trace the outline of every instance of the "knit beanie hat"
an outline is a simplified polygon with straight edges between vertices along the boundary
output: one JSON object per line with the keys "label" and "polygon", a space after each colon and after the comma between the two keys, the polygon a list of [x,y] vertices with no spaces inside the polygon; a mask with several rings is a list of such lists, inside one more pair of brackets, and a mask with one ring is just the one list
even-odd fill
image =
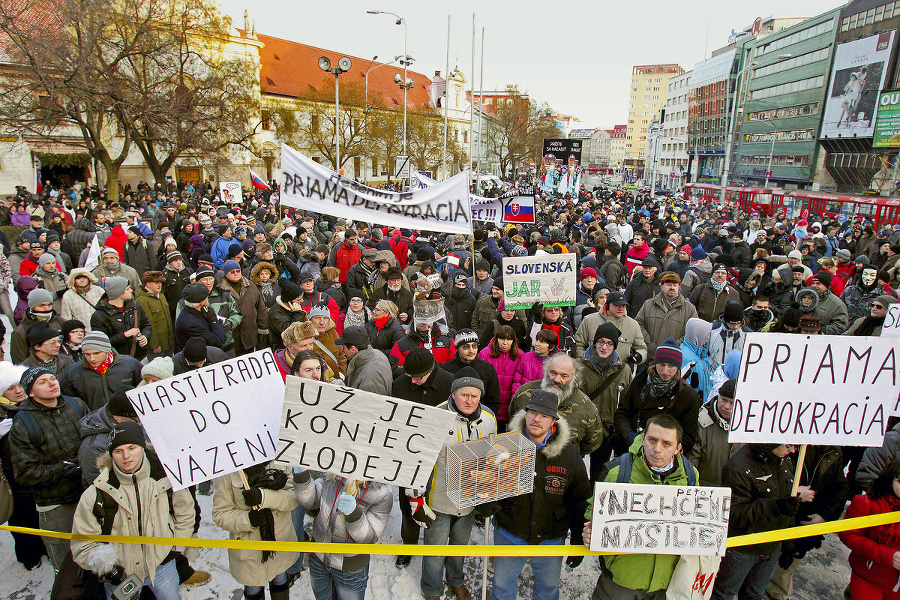
{"label": "knit beanie hat", "polygon": [[142,368],[141,373],[142,378],[145,378],[149,376],[157,377],[159,379],[165,379],[174,376],[174,360],[170,357],[157,357]]}
{"label": "knit beanie hat", "polygon": [[730,399],[734,399],[736,392],[736,384],[737,382],[735,378],[729,379],[721,385],[718,391],[718,396],[723,396]]}
{"label": "knit beanie hat", "polygon": [[81,321],[76,319],[72,319],[62,323],[60,332],[63,337],[64,341],[68,341],[68,336],[73,330],[78,329],[86,329],[85,325]]}
{"label": "knit beanie hat", "polygon": [[107,278],[103,286],[106,292],[108,299],[115,299],[121,297],[124,293],[129,284],[128,280],[125,277],[113,277]]}
{"label": "knit beanie hat", "polygon": [[824,270],[820,270],[815,276],[815,280],[816,279],[823,284],[826,288],[830,288],[831,282],[834,276],[829,272]]}
{"label": "knit beanie hat", "polygon": [[727,301],[722,317],[722,320],[727,323],[735,323],[739,322],[743,323],[744,316],[743,305],[740,300],[732,298]]}
{"label": "knit beanie hat", "polygon": [[20,365],[14,365],[7,361],[2,361],[0,364],[0,395],[2,395],[13,385],[21,382],[22,376],[28,368]]}
{"label": "knit beanie hat", "polygon": [[54,374],[49,370],[42,367],[29,367],[22,375],[20,381],[26,395],[30,395],[30,393],[36,380],[43,375],[48,374]]}
{"label": "knit beanie hat", "polygon": [[53,254],[49,253],[45,253],[41,255],[38,261],[38,266],[42,266],[47,263],[56,263],[56,258]]}
{"label": "knit beanie hat", "polygon": [[233,260],[226,260],[223,265],[222,271],[226,274],[233,270],[239,270],[241,269],[240,265],[237,261]]}
{"label": "knit beanie hat", "polygon": [[205,361],[207,356],[207,345],[204,339],[200,337],[192,337],[184,345],[182,353],[185,360],[190,363],[199,363]]}
{"label": "knit beanie hat", "polygon": [[138,419],[138,415],[129,400],[125,391],[119,391],[112,395],[106,405],[106,413],[111,416],[125,417],[133,419]]}
{"label": "knit beanie hat", "polygon": [[231,244],[228,249],[227,254],[228,258],[231,259],[235,258],[238,255],[243,252],[243,246],[236,244]]}
{"label": "knit beanie hat", "polygon": [[609,322],[605,322],[598,327],[594,334],[593,343],[595,344],[602,338],[612,340],[614,349],[617,348],[618,342],[622,332],[613,324]]}
{"label": "knit beanie hat", "polygon": [[585,267],[580,274],[580,280],[584,280],[587,277],[592,277],[597,279],[597,275],[596,270],[590,267]]}
{"label": "knit beanie hat", "polygon": [[706,258],[707,254],[701,245],[698,245],[691,250],[690,255],[691,259],[695,261],[700,260]]}
{"label": "knit beanie hat", "polygon": [[420,347],[416,347],[407,354],[403,367],[406,374],[413,378],[421,378],[431,373],[434,368],[436,363],[432,354],[427,349]]}
{"label": "knit beanie hat", "polygon": [[42,288],[34,288],[28,295],[28,309],[34,309],[39,304],[47,302],[53,302],[54,298],[52,293]]}
{"label": "knit beanie hat", "polygon": [[682,365],[683,356],[680,347],[673,337],[669,337],[663,340],[657,348],[654,355],[654,364],[664,363],[673,365],[680,369]]}
{"label": "knit beanie hat", "polygon": [[109,352],[113,350],[109,339],[107,335],[100,331],[95,330],[86,334],[82,343],[82,351],[94,351]]}
{"label": "knit beanie hat", "polygon": [[120,446],[134,444],[146,449],[147,445],[142,427],[138,423],[128,422],[124,422],[115,424],[109,433],[107,449],[110,453]]}
{"label": "knit beanie hat", "polygon": [[315,305],[310,308],[307,315],[308,319],[312,319],[315,316],[320,316],[330,318],[331,314],[327,307],[323,305]]}
{"label": "knit beanie hat", "polygon": [[471,329],[466,328],[458,331],[454,339],[454,344],[457,349],[461,344],[475,343],[479,343],[478,335]]}
{"label": "knit beanie hat", "polygon": [[474,369],[468,366],[466,366],[458,371],[451,386],[451,393],[453,393],[462,387],[474,387],[480,390],[482,396],[486,390],[484,384]]}
{"label": "knit beanie hat", "polygon": [[49,340],[58,338],[61,333],[52,327],[45,322],[40,321],[30,327],[27,331],[26,336],[29,349],[40,345]]}
{"label": "knit beanie hat", "polygon": [[288,304],[302,295],[302,288],[298,285],[285,278],[281,278],[278,283],[281,292],[280,296],[283,303]]}

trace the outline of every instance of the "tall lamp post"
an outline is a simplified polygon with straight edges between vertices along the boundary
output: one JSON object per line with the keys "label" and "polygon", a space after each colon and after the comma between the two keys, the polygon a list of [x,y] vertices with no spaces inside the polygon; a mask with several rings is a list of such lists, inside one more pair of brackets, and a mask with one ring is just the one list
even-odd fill
{"label": "tall lamp post", "polygon": [[348,71],[351,67],[351,60],[346,57],[340,58],[337,65],[332,67],[330,59],[323,55],[318,61],[319,68],[334,75],[335,87],[335,149],[336,153],[335,158],[335,171],[340,173],[340,124],[339,101],[339,75]]}

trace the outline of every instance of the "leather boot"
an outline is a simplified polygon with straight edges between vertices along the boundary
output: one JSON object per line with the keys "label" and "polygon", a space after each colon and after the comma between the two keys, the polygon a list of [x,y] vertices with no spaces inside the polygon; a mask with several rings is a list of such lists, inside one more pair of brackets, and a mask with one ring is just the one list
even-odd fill
{"label": "leather boot", "polygon": [[244,596],[244,600],[264,600],[264,589],[259,592],[256,594],[249,595],[245,591]]}
{"label": "leather boot", "polygon": [[282,584],[269,583],[269,589],[271,600],[289,600],[289,594],[290,584],[286,583]]}

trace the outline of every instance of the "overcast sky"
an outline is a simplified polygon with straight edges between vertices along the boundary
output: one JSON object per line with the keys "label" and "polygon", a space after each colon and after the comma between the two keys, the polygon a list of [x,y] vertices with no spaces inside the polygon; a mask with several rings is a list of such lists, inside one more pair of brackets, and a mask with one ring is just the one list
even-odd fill
{"label": "overcast sky", "polygon": [[223,11],[242,28],[244,8],[248,8],[257,32],[366,58],[378,55],[381,62],[403,53],[403,30],[390,15],[368,15],[370,8],[394,12],[405,18],[408,30],[408,52],[416,61],[410,68],[430,76],[437,70],[445,71],[447,40],[447,16],[451,16],[450,68],[457,66],[468,76],[472,67],[472,14],[476,15],[478,47],[475,87],[477,91],[482,26],[485,30],[484,59],[484,90],[501,89],[512,83],[538,101],[546,101],[559,113],[577,116],[585,127],[610,127],[626,123],[631,66],[641,64],[676,63],[688,70],[712,51],[727,44],[729,33],[750,26],[756,17],[812,17],[839,5],[832,0],[758,0],[754,3],[701,0],[678,2],[658,0],[610,0],[587,2],[541,4],[462,0],[442,3],[387,0],[347,0],[324,2],[265,0],[257,4],[241,0],[220,0]]}

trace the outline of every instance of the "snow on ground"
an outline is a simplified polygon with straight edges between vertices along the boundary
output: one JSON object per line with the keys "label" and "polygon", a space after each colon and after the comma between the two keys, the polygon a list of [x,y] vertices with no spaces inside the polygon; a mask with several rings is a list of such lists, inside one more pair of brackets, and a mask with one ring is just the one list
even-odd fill
{"label": "snow on ground", "polygon": [[[795,576],[795,600],[841,600],[844,589],[849,581],[848,552],[835,535],[828,535],[822,548],[809,554]],[[39,569],[29,573],[15,560],[11,535],[3,530],[0,534],[0,590],[0,598],[11,600],[30,600],[48,598],[52,581],[52,569],[46,559]],[[393,556],[373,556],[366,600],[422,600],[419,585],[421,558],[416,556],[408,568],[402,570],[395,568]],[[200,558],[192,563],[196,568],[208,571],[212,577],[208,584],[187,588],[182,585],[181,594],[184,600],[206,600],[211,599],[240,600],[242,588],[229,574],[227,549],[200,549]],[[561,581],[561,598],[567,600],[589,599],[598,574],[597,558],[589,557],[576,570],[564,566]],[[199,497],[203,519],[198,537],[226,539],[228,535],[211,522],[212,495]],[[482,558],[469,558],[466,562],[466,583],[475,598],[481,597]],[[400,543],[400,512],[394,508],[380,543]],[[308,573],[306,570],[290,591],[292,600],[313,600]],[[520,598],[531,600],[530,568],[526,568],[519,581]],[[469,544],[484,544],[484,529],[475,527]],[[311,531],[311,519],[307,519],[307,530]]]}

